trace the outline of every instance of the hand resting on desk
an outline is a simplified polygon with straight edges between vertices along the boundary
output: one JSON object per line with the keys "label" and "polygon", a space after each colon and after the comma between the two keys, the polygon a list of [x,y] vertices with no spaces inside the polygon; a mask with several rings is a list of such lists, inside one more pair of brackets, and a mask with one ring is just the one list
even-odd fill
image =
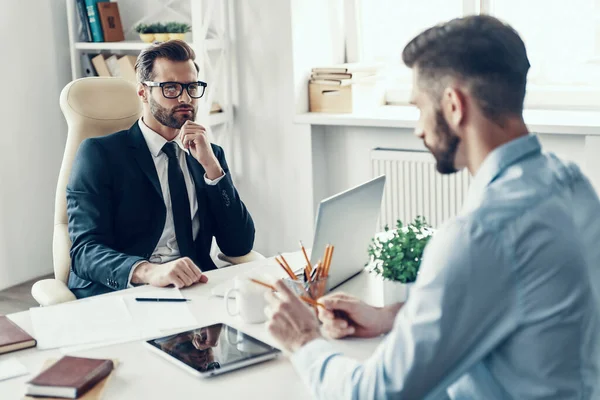
{"label": "hand resting on desk", "polygon": [[131,281],[134,284],[148,284],[158,287],[163,287],[173,285],[178,288],[190,286],[197,282],[206,283],[208,279],[193,262],[190,258],[184,257],[164,264],[153,264],[149,262],[145,262],[137,266],[133,273]]}
{"label": "hand resting on desk", "polygon": [[322,332],[331,338],[336,339],[350,336],[366,338],[375,337],[387,333],[392,329],[395,317],[402,306],[402,303],[400,303],[385,307],[375,307],[367,304],[355,297],[344,293],[335,293],[324,297],[318,300],[327,308],[318,308],[319,318],[323,322]]}

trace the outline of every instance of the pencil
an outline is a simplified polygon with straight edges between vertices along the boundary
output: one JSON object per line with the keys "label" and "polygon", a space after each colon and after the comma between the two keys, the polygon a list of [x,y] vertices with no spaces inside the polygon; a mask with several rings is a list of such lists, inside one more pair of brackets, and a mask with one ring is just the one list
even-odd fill
{"label": "pencil", "polygon": [[288,275],[291,278],[289,279],[295,280],[296,278],[292,271],[288,270],[284,264],[276,257],[275,256],[275,260],[280,266]]}
{"label": "pencil", "polygon": [[[318,303],[318,302],[306,296],[300,296],[300,299],[309,304],[314,306],[318,306],[324,308],[326,307],[321,303]],[[262,286],[270,289],[275,292],[277,291],[275,287],[271,285],[256,279],[252,278],[250,278],[250,282],[251,281]]]}
{"label": "pencil", "polygon": [[327,308],[322,304],[306,296],[300,296],[301,299],[307,303],[316,307],[321,307],[325,309]]}
{"label": "pencil", "polygon": [[273,286],[269,284],[263,282],[259,280],[252,278],[250,280],[255,283],[261,285],[270,289],[273,291],[276,291],[276,288]]}
{"label": "pencil", "polygon": [[312,269],[312,266],[308,257],[304,246],[303,245],[302,241],[300,241],[300,246],[305,259],[309,269],[309,274]]}
{"label": "pencil", "polygon": [[283,256],[280,252],[279,254],[278,254],[281,260],[287,269],[293,274],[293,270],[292,269],[285,258]]}
{"label": "pencil", "polygon": [[334,249],[334,247],[332,244],[329,249],[329,255],[327,265],[325,271],[325,276],[328,277],[329,275],[330,267]]}

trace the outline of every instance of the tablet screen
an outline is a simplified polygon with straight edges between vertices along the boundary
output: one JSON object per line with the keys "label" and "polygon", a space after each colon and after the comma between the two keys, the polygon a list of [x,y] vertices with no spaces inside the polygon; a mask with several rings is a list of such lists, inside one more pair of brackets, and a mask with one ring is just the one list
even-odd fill
{"label": "tablet screen", "polygon": [[163,351],[192,368],[202,373],[230,366],[234,364],[272,353],[276,353],[280,351],[230,326],[220,323],[210,326],[196,329],[148,341],[149,344]]}

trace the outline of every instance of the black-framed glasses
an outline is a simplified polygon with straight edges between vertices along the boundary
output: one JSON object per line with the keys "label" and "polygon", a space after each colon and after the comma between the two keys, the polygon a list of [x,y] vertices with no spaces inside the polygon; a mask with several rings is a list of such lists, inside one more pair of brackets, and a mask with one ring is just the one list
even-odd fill
{"label": "black-framed glasses", "polygon": [[184,89],[186,89],[188,94],[191,98],[198,99],[204,95],[207,84],[208,83],[200,81],[187,83],[173,82],[160,82],[147,81],[143,82],[146,86],[153,87],[161,87],[163,96],[169,99],[173,99],[177,98],[182,94]]}

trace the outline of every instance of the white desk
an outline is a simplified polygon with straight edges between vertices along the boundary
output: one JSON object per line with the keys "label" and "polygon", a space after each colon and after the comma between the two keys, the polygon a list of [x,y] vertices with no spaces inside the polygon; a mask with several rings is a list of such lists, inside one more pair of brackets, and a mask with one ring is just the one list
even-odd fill
{"label": "white desk", "polygon": [[[310,399],[309,392],[300,380],[287,358],[282,355],[279,359],[207,379],[198,379],[164,359],[152,353],[139,341],[79,351],[72,354],[77,356],[103,358],[117,358],[121,362],[103,397],[110,400],[127,399],[179,399],[202,398],[227,399]],[[184,296],[193,299],[189,304],[199,326],[220,322],[225,322],[272,345],[276,345],[263,324],[252,325],[243,323],[238,317],[230,317],[225,310],[223,298],[210,297],[211,287],[233,277],[242,270],[247,271],[251,268],[264,268],[265,272],[281,276],[281,269],[270,259],[208,272],[209,282],[181,290]],[[0,360],[10,357],[17,357],[30,371],[29,375],[0,382],[0,399],[19,399],[23,397],[26,382],[39,371],[44,361],[49,358],[59,358],[63,355],[57,349],[41,351],[35,348],[2,355]],[[381,290],[376,286],[377,279],[364,271],[338,289],[358,296],[371,304],[380,305]],[[371,355],[381,339],[351,339],[336,342],[337,347],[346,354],[362,360]],[[8,315],[11,319],[28,332],[33,334],[29,311]],[[108,295],[139,293],[147,291],[149,287],[137,287]]]}

